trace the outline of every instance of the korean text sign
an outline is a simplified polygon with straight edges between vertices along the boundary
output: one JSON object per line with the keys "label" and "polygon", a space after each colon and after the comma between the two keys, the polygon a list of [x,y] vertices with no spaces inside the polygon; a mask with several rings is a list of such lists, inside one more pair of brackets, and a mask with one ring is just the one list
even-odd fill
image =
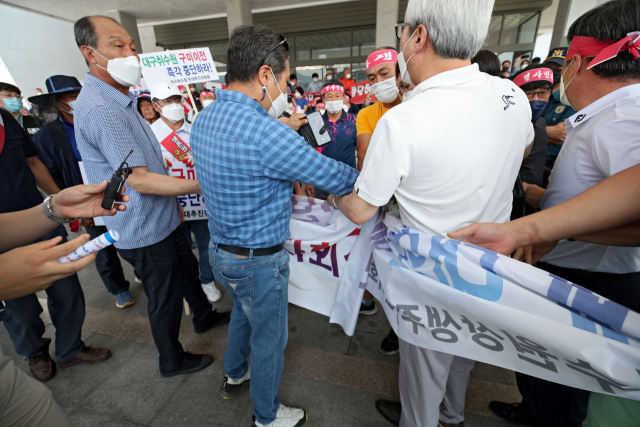
{"label": "korean text sign", "polygon": [[142,68],[142,73],[147,84],[151,84],[167,82],[177,85],[195,83],[206,81],[217,80],[218,76],[209,48],[205,48],[186,49],[158,52],[139,55]]}

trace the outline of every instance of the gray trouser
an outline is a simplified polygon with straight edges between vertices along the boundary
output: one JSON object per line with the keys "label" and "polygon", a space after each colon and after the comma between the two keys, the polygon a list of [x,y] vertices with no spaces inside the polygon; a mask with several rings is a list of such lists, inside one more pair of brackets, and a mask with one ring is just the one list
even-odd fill
{"label": "gray trouser", "polygon": [[45,386],[27,375],[22,371],[16,368],[12,360],[0,351],[0,426],[5,427],[71,427],[72,425],[69,419],[53,399],[51,391]]}
{"label": "gray trouser", "polygon": [[465,396],[471,372],[476,361],[452,355],[415,346],[399,339],[400,357],[399,383],[402,408],[400,427],[437,427],[439,420],[453,424],[461,423],[464,419]]}

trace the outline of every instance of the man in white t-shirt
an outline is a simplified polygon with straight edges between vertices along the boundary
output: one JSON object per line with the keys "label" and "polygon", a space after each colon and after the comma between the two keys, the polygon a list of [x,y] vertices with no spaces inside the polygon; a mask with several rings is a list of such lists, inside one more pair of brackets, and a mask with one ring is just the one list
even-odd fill
{"label": "man in white t-shirt", "polygon": [[[404,82],[417,85],[408,100],[387,112],[378,122],[365,158],[362,171],[350,195],[328,199],[355,223],[364,223],[395,195],[403,224],[408,227],[442,236],[474,222],[507,222],[510,218],[513,188],[522,160],[529,153],[534,135],[528,98],[512,82],[482,73],[470,60],[480,49],[486,36],[493,6],[493,0],[462,1],[442,0],[414,0],[409,3],[404,24],[396,25],[401,49],[398,61]],[[473,361],[463,358],[414,346],[400,339],[400,392],[402,404],[400,426],[436,427],[440,423],[460,424],[464,419],[464,400]],[[388,420],[393,418],[392,402],[378,401],[375,406]]]}
{"label": "man in white t-shirt", "polygon": [[[170,176],[186,179],[197,179],[193,158],[189,146],[191,126],[185,119],[185,112],[181,92],[176,85],[166,83],[151,86],[151,95],[154,109],[160,113],[162,119],[155,122],[150,126],[161,146],[163,158]],[[208,249],[210,237],[205,209],[201,194],[194,194],[178,198],[185,213],[185,219],[180,226],[186,234],[187,241],[191,241],[191,232],[194,234],[199,254],[200,278],[203,290],[210,302],[215,302],[221,299],[221,292],[215,286],[213,275],[209,262]]]}

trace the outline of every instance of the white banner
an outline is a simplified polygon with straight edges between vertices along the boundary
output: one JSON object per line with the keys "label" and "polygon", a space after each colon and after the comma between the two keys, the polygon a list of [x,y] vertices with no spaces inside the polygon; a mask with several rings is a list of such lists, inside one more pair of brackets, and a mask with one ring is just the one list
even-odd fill
{"label": "white banner", "polygon": [[[304,215],[314,222],[304,222],[296,215],[291,222],[292,240],[303,248],[331,238],[340,254],[348,250],[347,263],[338,270],[340,284],[336,287],[337,277],[318,274],[316,263],[292,260],[290,288],[291,302],[327,315],[329,301],[335,301],[331,310],[331,321],[342,325],[348,334],[353,334],[364,286],[380,301],[392,326],[400,338],[415,345],[477,360],[573,387],[640,400],[640,318],[639,314],[539,269],[484,249],[403,227],[397,211],[377,216],[363,226],[355,242],[340,243],[339,234],[348,235],[357,227],[327,204],[318,201],[306,204]],[[299,290],[303,286],[314,290],[307,295]],[[323,225],[324,218],[332,219]]]}
{"label": "white banner", "polygon": [[198,83],[206,81],[217,80],[218,76],[210,51],[208,47],[201,48],[175,50],[143,54],[139,54],[140,62],[142,66],[142,74],[147,84],[152,84],[168,82],[177,85],[183,84]]}

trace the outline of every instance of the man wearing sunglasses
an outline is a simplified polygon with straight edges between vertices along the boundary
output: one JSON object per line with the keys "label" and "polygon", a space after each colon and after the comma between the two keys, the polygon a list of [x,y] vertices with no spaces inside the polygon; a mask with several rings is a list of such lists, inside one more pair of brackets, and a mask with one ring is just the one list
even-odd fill
{"label": "man wearing sunglasses", "polygon": [[[226,375],[221,390],[224,399],[232,399],[251,376],[250,396],[254,403],[255,426],[300,427],[306,425],[308,415],[304,410],[289,408],[279,403],[278,391],[284,364],[284,349],[287,343],[288,323],[287,318],[289,265],[289,255],[282,246],[290,236],[289,225],[292,208],[291,198],[294,181],[304,182],[335,194],[351,193],[358,174],[356,169],[322,155],[308,146],[302,137],[294,131],[307,121],[296,115],[290,120],[276,120],[288,106],[286,94],[287,82],[290,75],[289,52],[286,38],[261,25],[235,27],[230,37],[227,53],[227,75],[229,82],[227,90],[217,90],[217,101],[202,111],[194,123],[190,139],[208,215],[216,220],[209,222],[211,240],[209,255],[215,279],[227,289],[234,302],[224,361]],[[251,354],[251,373],[247,360]]]}

